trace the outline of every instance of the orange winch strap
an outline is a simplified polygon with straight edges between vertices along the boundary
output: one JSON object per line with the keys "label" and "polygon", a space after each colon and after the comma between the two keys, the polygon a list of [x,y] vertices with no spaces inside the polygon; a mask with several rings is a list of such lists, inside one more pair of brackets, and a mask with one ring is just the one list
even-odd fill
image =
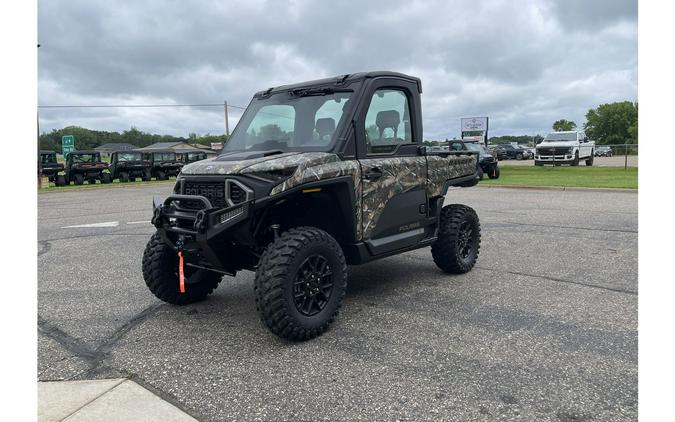
{"label": "orange winch strap", "polygon": [[178,251],[179,263],[179,285],[180,291],[181,293],[185,293],[184,272],[184,268],[183,270],[184,264],[182,251]]}

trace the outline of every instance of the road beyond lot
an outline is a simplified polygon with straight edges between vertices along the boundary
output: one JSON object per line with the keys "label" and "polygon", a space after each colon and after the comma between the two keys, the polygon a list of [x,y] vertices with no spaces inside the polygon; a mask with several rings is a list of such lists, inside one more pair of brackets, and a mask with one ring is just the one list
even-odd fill
{"label": "road beyond lot", "polygon": [[464,203],[477,209],[482,225],[482,247],[476,269],[460,277],[443,274],[435,266],[426,248],[351,269],[350,285],[341,314],[330,330],[318,339],[296,344],[280,340],[267,331],[255,313],[252,273],[242,272],[235,278],[226,278],[207,301],[180,308],[161,303],[145,288],[140,269],[142,251],[154,228],[149,223],[152,194],[169,194],[170,184],[39,194],[38,375],[40,380],[129,377],[200,420],[395,420],[637,420],[637,378],[637,193],[527,190],[482,187],[449,191],[446,203]]}

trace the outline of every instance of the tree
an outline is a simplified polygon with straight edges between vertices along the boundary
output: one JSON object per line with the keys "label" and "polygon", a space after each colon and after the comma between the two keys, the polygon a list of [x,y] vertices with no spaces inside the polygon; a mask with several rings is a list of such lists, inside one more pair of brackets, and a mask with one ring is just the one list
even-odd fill
{"label": "tree", "polygon": [[590,109],[586,115],[586,121],[584,128],[588,137],[594,140],[599,144],[613,144],[638,143],[638,103],[627,101],[604,104],[600,105],[595,109]]}
{"label": "tree", "polygon": [[576,129],[577,127],[576,123],[574,121],[570,121],[565,119],[561,119],[555,122],[554,122],[552,126],[553,130],[557,132],[562,131],[572,131]]}

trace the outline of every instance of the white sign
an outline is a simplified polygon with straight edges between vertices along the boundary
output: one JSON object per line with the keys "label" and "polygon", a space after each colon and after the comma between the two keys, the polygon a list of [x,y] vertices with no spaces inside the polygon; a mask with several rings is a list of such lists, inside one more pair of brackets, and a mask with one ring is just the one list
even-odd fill
{"label": "white sign", "polygon": [[217,142],[217,143],[212,142],[210,145],[212,150],[220,150],[224,147],[223,146],[221,142]]}
{"label": "white sign", "polygon": [[473,117],[469,118],[461,118],[461,132],[470,131],[482,131],[484,132],[488,130],[488,117]]}

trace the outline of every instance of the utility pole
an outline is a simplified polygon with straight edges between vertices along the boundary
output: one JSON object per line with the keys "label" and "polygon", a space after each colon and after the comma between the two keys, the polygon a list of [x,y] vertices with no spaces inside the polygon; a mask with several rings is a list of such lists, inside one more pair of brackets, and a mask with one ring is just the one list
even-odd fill
{"label": "utility pole", "polygon": [[225,127],[225,133],[228,138],[230,134],[229,129],[228,112],[228,108],[227,101],[224,101],[224,107]]}

